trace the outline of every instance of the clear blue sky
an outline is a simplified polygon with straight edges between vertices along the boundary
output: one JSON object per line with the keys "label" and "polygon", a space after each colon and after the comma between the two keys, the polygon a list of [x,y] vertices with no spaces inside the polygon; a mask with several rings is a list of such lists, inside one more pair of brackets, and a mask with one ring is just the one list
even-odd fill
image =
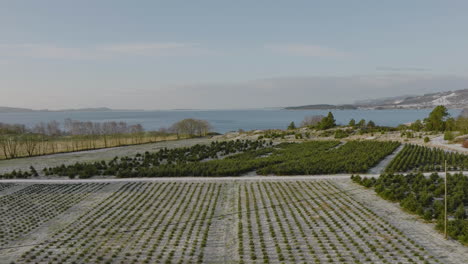
{"label": "clear blue sky", "polygon": [[229,108],[262,107],[319,103],[345,103],[376,97],[468,88],[468,1],[332,1],[132,1],[62,0],[28,1],[3,1],[0,5],[0,106],[8,106],[55,109],[60,108],[106,106],[116,108],[168,109],[175,108]]}

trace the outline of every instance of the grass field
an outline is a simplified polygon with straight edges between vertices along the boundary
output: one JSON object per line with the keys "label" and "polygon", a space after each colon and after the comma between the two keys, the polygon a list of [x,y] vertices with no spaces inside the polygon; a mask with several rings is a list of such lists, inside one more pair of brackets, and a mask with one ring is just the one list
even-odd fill
{"label": "grass field", "polygon": [[[371,209],[360,200],[359,196],[365,189],[348,181],[351,187],[343,187],[330,180],[289,180],[285,177],[274,180],[191,180],[134,182],[27,184],[0,184],[1,224],[0,263],[338,263],[463,263],[454,261],[447,262],[442,253],[435,250],[422,239],[395,227],[395,223]],[[17,191],[6,193],[13,188]]]}

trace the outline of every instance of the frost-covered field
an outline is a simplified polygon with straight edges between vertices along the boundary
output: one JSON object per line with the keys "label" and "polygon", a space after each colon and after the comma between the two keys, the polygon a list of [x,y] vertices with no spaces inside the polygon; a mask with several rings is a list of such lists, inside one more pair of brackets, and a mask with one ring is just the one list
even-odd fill
{"label": "frost-covered field", "polygon": [[[147,182],[129,181],[69,183],[0,183],[0,263],[461,263],[468,258],[468,249],[452,241],[447,241],[425,224],[398,209],[394,205],[375,197],[372,192],[354,184],[349,179],[315,179],[279,177],[262,180],[245,178],[220,180],[214,179],[193,180],[187,179]],[[388,211],[394,210],[389,218]]]}

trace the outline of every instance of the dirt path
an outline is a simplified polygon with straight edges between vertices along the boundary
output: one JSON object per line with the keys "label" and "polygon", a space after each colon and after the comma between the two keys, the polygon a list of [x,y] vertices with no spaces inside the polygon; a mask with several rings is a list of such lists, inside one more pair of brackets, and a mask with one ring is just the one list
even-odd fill
{"label": "dirt path", "polygon": [[227,184],[223,187],[221,202],[216,211],[215,215],[223,215],[212,220],[212,228],[210,229],[204,254],[206,257],[204,261],[206,263],[210,263],[214,264],[221,263],[235,263],[237,240],[236,242],[237,229],[237,225],[235,225],[235,214],[233,214],[236,207],[237,197],[237,184]]}
{"label": "dirt path", "polygon": [[404,144],[402,144],[391,154],[384,158],[381,162],[371,169],[370,169],[368,173],[371,174],[378,174],[384,172],[385,169],[388,165],[400,151],[404,148]]}
{"label": "dirt path", "polygon": [[468,259],[468,248],[453,240],[445,240],[442,234],[438,233],[434,228],[434,224],[429,224],[420,219],[416,216],[404,212],[398,204],[389,202],[379,197],[371,190],[360,186],[349,180],[337,180],[333,182],[342,189],[362,188],[359,192],[350,192],[349,194],[360,202],[379,215],[383,217],[409,237],[425,248],[433,255],[437,258],[442,260],[446,264],[466,264]]}
{"label": "dirt path", "polygon": [[[0,183],[41,183],[45,184],[58,183],[62,184],[85,183],[127,182],[214,182],[237,181],[277,181],[300,180],[321,180],[319,179],[331,180],[348,179],[354,174],[334,174],[332,175],[308,175],[286,176],[250,176],[246,177],[238,176],[214,177],[169,177],[147,178],[110,178],[88,179],[70,179],[66,178],[58,179],[1,179]],[[364,177],[379,177],[381,174],[355,174]],[[422,173],[426,176],[429,176],[433,173]],[[439,172],[438,175],[443,177],[444,173]],[[464,171],[463,173],[468,176],[468,171]]]}
{"label": "dirt path", "polygon": [[[333,175],[310,175],[288,176],[253,176],[245,177],[237,176],[215,177],[169,177],[147,178],[113,178],[91,179],[70,179],[66,178],[58,179],[4,179],[0,180],[0,183],[41,183],[45,184],[58,183],[62,184],[83,183],[93,183],[116,182],[188,182],[212,182],[239,181],[252,181],[273,180],[277,181],[286,180],[299,180],[322,179],[333,179],[350,178],[351,174],[337,174]],[[378,177],[380,174],[359,174],[368,177]]]}
{"label": "dirt path", "polygon": [[16,159],[6,160],[0,160],[0,173],[9,172],[15,170],[28,170],[30,166],[34,166],[39,171],[46,167],[59,166],[63,164],[72,164],[78,162],[86,162],[106,160],[107,161],[112,159],[117,156],[130,156],[139,153],[143,153],[146,151],[154,152],[164,148],[176,148],[192,146],[196,144],[204,144],[209,143],[213,140],[209,138],[196,138],[192,139],[189,139],[173,141],[166,141],[154,143],[138,145],[127,146],[112,148],[96,150],[67,153]]}
{"label": "dirt path", "polygon": [[438,136],[440,137],[433,138],[429,144],[430,146],[440,148],[451,151],[452,152],[457,152],[461,153],[468,154],[468,150],[467,148],[463,148],[460,144],[449,144],[448,141],[443,139],[443,136]]}

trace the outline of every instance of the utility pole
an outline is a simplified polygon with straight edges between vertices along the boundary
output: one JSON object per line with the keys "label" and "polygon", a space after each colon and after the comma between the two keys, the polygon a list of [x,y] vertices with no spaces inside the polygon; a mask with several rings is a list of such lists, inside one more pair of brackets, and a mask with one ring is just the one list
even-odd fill
{"label": "utility pole", "polygon": [[445,199],[444,197],[445,203],[445,220],[444,229],[445,239],[448,239],[447,230],[447,223],[448,219],[447,212],[447,175],[447,160],[445,160]]}

